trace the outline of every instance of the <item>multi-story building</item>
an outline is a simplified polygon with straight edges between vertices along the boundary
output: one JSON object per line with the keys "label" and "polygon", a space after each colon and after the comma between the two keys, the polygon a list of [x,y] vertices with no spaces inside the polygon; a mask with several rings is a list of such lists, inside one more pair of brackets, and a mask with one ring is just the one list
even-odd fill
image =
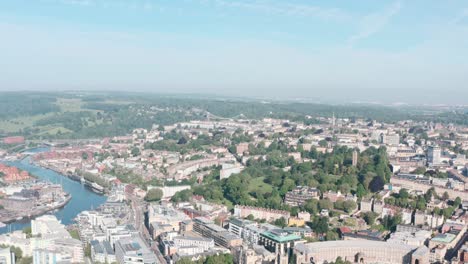
{"label": "multi-story building", "polygon": [[102,242],[95,240],[94,240],[90,242],[91,248],[91,258],[93,262],[106,263],[112,263],[116,262],[115,252],[114,251],[111,245],[108,241],[102,241]]}
{"label": "multi-story building", "polygon": [[271,230],[278,229],[278,227],[267,223],[260,224],[256,222],[240,219],[234,218],[230,220],[229,227],[229,231],[234,234],[238,237],[242,238],[245,243],[255,245],[259,244],[260,234],[267,231]]}
{"label": "multi-story building", "polygon": [[305,204],[308,200],[313,199],[319,199],[320,194],[318,189],[305,186],[297,186],[294,190],[287,192],[285,196],[285,203],[291,206],[300,206]]}
{"label": "multi-story building", "polygon": [[281,229],[276,229],[261,233],[259,244],[264,246],[269,252],[275,253],[276,257],[276,263],[282,264],[284,263],[288,263],[289,257],[293,254],[292,250],[297,242],[301,240],[301,236],[285,231]]}
{"label": "multi-story building", "polygon": [[[328,262],[334,262],[339,257],[346,261],[354,263],[374,263],[391,264],[400,263],[404,264],[408,263],[429,264],[424,258],[428,252],[426,247],[417,248],[412,246],[401,244],[390,244],[385,242],[362,240],[356,241],[329,241],[317,243],[300,243],[295,246],[294,251],[297,264],[311,263],[322,264]],[[426,253],[422,254],[418,252]]]}
{"label": "multi-story building", "polygon": [[429,165],[437,165],[441,164],[441,151],[440,147],[436,146],[429,146],[427,150],[427,160]]}
{"label": "multi-story building", "polygon": [[9,247],[5,248],[0,248],[0,263],[3,264],[15,264],[15,256],[14,252],[11,251]]}
{"label": "multi-story building", "polygon": [[159,263],[155,255],[140,236],[134,236],[130,238],[126,238],[119,240],[115,244],[115,253],[116,259],[119,264],[155,264]]}
{"label": "multi-story building", "polygon": [[362,198],[361,202],[360,203],[360,211],[363,212],[368,212],[372,211],[372,207],[373,199],[366,198]]}
{"label": "multi-story building", "polygon": [[255,245],[245,245],[235,248],[233,253],[234,257],[234,263],[251,264],[274,264],[276,260],[276,254],[266,250],[263,246]]}
{"label": "multi-story building", "polygon": [[248,151],[249,149],[249,144],[247,143],[239,143],[236,147],[236,152],[237,154],[242,155],[243,153]]}
{"label": "multi-story building", "polygon": [[174,231],[179,231],[180,223],[181,222],[189,219],[189,217],[181,211],[177,210],[171,206],[156,204],[152,204],[148,206],[148,221],[151,225],[151,223],[158,223],[158,225],[170,225]]}
{"label": "multi-story building", "polygon": [[246,227],[251,226],[258,226],[258,223],[249,220],[243,219],[232,218],[229,223],[229,226],[228,231],[232,233],[241,238],[244,238],[246,233],[245,231]]}
{"label": "multi-story building", "polygon": [[287,211],[279,210],[275,210],[257,207],[244,206],[236,205],[234,209],[234,216],[242,218],[246,218],[250,215],[251,215],[256,219],[264,219],[268,221],[273,221],[278,219],[283,218],[286,220],[288,220],[291,214]]}
{"label": "multi-story building", "polygon": [[244,167],[238,164],[234,163],[223,163],[220,172],[220,179],[225,179],[230,177],[231,175],[240,173],[244,168]]}
{"label": "multi-story building", "polygon": [[72,259],[72,256],[67,252],[60,251],[55,249],[35,249],[33,252],[33,264],[46,264],[67,263],[74,263]]}
{"label": "multi-story building", "polygon": [[177,254],[181,256],[190,256],[207,252],[211,251],[215,247],[214,240],[211,238],[197,237],[191,236],[182,236],[177,236],[169,240],[163,240],[162,244],[164,248],[164,255],[172,255]]}
{"label": "multi-story building", "polygon": [[215,244],[223,247],[230,248],[238,246],[242,244],[242,239],[217,225],[212,221],[202,217],[193,219],[193,231],[198,233],[207,238],[211,238],[214,240]]}
{"label": "multi-story building", "polygon": [[398,134],[394,133],[390,134],[384,134],[383,137],[383,143],[387,145],[394,146],[398,146],[400,142],[400,136]]}

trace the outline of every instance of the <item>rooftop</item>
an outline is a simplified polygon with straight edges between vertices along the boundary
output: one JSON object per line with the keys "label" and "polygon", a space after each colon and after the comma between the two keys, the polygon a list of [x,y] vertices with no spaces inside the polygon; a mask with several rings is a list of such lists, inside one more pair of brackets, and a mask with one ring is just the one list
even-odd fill
{"label": "rooftop", "polygon": [[283,231],[283,230],[278,229],[276,230],[267,231],[262,233],[261,234],[261,235],[274,241],[281,243],[298,240],[302,239],[301,238],[300,236]]}
{"label": "rooftop", "polygon": [[448,233],[444,234],[439,234],[435,236],[435,237],[431,239],[431,241],[436,242],[438,242],[442,243],[447,244],[451,242],[455,239],[456,236],[453,234]]}

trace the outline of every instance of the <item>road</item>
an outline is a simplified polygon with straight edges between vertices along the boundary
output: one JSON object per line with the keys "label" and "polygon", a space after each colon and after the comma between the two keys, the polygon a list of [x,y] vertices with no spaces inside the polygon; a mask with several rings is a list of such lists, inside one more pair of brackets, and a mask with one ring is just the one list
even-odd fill
{"label": "road", "polygon": [[144,223],[144,213],[147,206],[146,202],[137,197],[130,197],[131,201],[131,205],[133,213],[134,223],[135,228],[138,230],[143,237],[148,247],[152,249],[158,259],[160,264],[166,264],[167,262],[162,253],[160,252],[157,241],[153,241],[149,232]]}

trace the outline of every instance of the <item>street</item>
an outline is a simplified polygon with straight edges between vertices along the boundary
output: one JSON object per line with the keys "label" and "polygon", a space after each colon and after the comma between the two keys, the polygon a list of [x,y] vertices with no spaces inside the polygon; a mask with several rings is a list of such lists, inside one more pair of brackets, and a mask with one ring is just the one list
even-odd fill
{"label": "street", "polygon": [[132,196],[131,198],[130,196],[132,211],[133,209],[134,225],[135,227],[140,233],[143,237],[145,242],[149,248],[151,248],[159,260],[159,264],[166,264],[167,262],[158,247],[159,243],[155,241],[153,242],[150,234],[144,223],[144,214],[146,206],[146,202],[137,197]]}

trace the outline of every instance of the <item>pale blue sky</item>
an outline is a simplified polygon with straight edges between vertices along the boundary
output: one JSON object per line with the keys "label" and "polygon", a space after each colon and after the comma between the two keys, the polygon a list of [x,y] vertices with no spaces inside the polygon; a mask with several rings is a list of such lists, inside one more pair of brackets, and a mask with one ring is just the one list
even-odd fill
{"label": "pale blue sky", "polygon": [[468,89],[468,2],[463,0],[432,1],[428,0],[394,1],[368,1],[200,0],[0,0],[0,90],[59,90],[82,89],[145,91],[176,93],[202,93],[283,98],[315,98],[321,101],[355,102],[360,101],[438,103],[467,103]]}

